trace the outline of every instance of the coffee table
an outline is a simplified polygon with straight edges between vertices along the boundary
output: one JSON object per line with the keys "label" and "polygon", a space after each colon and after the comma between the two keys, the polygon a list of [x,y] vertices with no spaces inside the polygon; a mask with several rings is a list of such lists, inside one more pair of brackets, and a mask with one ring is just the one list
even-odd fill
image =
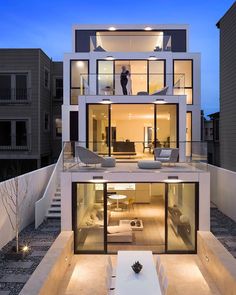
{"label": "coffee table", "polygon": [[[131,220],[120,220],[119,223],[120,227],[122,225],[128,225],[128,223],[131,227],[132,231],[142,231],[143,229],[143,221],[140,219],[133,219]],[[140,226],[134,225],[129,224],[133,221],[136,221],[134,222],[138,221],[140,222]]]}

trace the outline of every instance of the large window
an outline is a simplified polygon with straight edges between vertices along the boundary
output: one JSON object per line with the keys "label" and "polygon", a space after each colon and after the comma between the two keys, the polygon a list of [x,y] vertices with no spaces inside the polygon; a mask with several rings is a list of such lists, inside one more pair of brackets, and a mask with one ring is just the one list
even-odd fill
{"label": "large window", "polygon": [[163,60],[154,61],[140,60],[123,60],[107,61],[99,60],[98,63],[97,93],[100,95],[123,95],[122,87],[120,80],[120,75],[122,71],[122,67],[125,67],[127,71],[129,71],[130,75],[128,78],[128,82],[126,87],[128,95],[135,95],[143,93],[144,94],[146,93],[153,94],[165,87],[165,61]]}
{"label": "large window", "polygon": [[25,73],[4,73],[0,74],[0,101],[5,101],[9,100],[12,101],[16,101],[27,100],[29,96],[28,79],[28,75]]}
{"label": "large window", "polygon": [[177,95],[185,94],[187,97],[187,104],[193,104],[193,61],[191,60],[174,60],[174,94]]}
{"label": "large window", "polygon": [[177,147],[178,143],[177,142],[177,109],[176,105],[171,105],[165,104],[167,105],[161,105],[157,106],[156,113],[156,146],[159,147],[169,147],[173,148]]}
{"label": "large window", "polygon": [[192,148],[192,112],[187,112],[186,115],[186,156],[191,156],[192,150],[191,152]]}
{"label": "large window", "polygon": [[99,252],[106,253],[116,253],[120,250],[149,250],[155,253],[195,253],[196,249],[196,235],[198,228],[198,188],[196,183],[176,183],[170,184],[162,182],[149,183],[149,182],[90,183],[73,183],[73,192],[72,217],[74,234],[75,250],[76,253],[86,252],[93,253]]}
{"label": "large window", "polygon": [[87,142],[89,149],[90,149],[101,154],[105,155],[109,153],[109,144],[110,140],[109,127],[108,123],[109,121],[109,106],[107,105],[89,105],[88,115],[89,125],[88,129],[89,133],[88,140],[88,144]]}
{"label": "large window", "polygon": [[181,183],[179,184],[168,184],[168,208],[167,231],[167,250],[175,252],[183,252],[194,251],[196,247],[197,214],[196,201],[196,184],[192,183]]}
{"label": "large window", "polygon": [[63,78],[56,77],[54,81],[54,87],[53,91],[54,99],[61,100],[63,99]]}
{"label": "large window", "polygon": [[104,252],[104,212],[104,199],[103,186],[100,186],[100,190],[96,189],[97,184],[91,183],[76,183],[73,190],[74,194],[73,199],[73,206],[74,210],[73,219],[73,225],[75,236],[75,252]]}
{"label": "large window", "polygon": [[88,129],[87,146],[92,150],[101,154],[112,154],[118,158],[149,158],[147,157],[153,158],[153,151],[154,147],[178,147],[177,128],[178,125],[177,120],[178,112],[176,104],[157,105],[149,104],[114,104],[110,105],[92,104],[88,104]]}
{"label": "large window", "polygon": [[28,121],[26,120],[1,120],[0,123],[0,149],[8,148],[15,149],[26,147],[27,147],[28,143]]}
{"label": "large window", "polygon": [[71,62],[71,104],[78,104],[78,96],[86,94],[88,90],[88,82],[89,84],[88,75],[88,71],[89,73],[88,66],[88,61],[86,60],[74,60],[72,61]]}

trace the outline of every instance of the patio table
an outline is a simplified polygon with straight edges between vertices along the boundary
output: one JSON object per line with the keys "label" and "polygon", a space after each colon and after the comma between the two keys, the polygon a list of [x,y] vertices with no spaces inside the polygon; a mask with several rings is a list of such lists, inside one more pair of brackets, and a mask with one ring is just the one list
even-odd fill
{"label": "patio table", "polygon": [[[162,295],[161,290],[153,258],[152,251],[118,251],[117,267],[116,272],[116,282],[114,291],[115,295]],[[134,262],[138,261],[144,266],[139,274],[134,273],[131,267]]]}

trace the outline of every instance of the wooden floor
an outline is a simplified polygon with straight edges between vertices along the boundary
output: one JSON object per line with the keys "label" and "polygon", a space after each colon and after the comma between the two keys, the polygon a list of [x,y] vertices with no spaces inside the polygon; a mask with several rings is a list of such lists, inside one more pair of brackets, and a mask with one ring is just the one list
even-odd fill
{"label": "wooden floor", "polygon": [[[161,254],[161,262],[164,267],[165,273],[168,279],[168,284],[167,295],[220,295],[220,293],[202,264],[197,255],[169,255]],[[71,264],[68,269],[61,284],[58,288],[58,295],[103,295],[107,294],[105,269],[107,264],[107,255],[74,255]],[[115,268],[117,256],[115,255],[111,255],[113,265]],[[156,258],[154,255],[154,262]]]}
{"label": "wooden floor", "polygon": [[[128,243],[124,242],[120,243],[107,243],[107,250],[109,254],[116,254],[120,250],[149,250],[155,253],[165,253],[165,203],[162,195],[157,195],[152,197],[150,203],[136,204],[129,210],[125,210],[118,212],[111,210],[111,215],[109,219],[109,225],[119,225],[119,220],[131,220],[135,218],[141,219],[143,222],[143,231],[133,231],[133,243]],[[88,230],[86,239],[79,246],[79,250],[84,250],[93,252],[98,250],[103,251],[104,239],[104,231],[102,227],[96,227]],[[168,225],[168,240],[170,245],[176,245],[178,250],[188,250],[188,247],[179,235],[177,237],[171,226]]]}
{"label": "wooden floor", "polygon": [[165,241],[164,237],[165,233],[164,228],[165,217],[164,201],[162,196],[153,196],[150,204],[134,204],[134,208],[120,212],[111,211],[111,217],[109,221],[109,225],[118,225],[120,220],[131,220],[135,218],[141,219],[143,222],[143,231],[133,231],[133,243],[108,243],[108,252],[115,253],[119,250],[150,250],[157,253],[163,253],[165,249]]}

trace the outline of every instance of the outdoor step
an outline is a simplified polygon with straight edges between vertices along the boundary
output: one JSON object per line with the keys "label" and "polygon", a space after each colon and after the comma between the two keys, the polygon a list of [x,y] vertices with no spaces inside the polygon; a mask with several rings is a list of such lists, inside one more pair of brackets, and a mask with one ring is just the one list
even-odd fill
{"label": "outdoor step", "polygon": [[53,203],[52,202],[51,207],[56,208],[54,207],[58,208],[61,208],[61,204],[57,202],[58,203]]}
{"label": "outdoor step", "polygon": [[55,193],[54,196],[61,196],[61,193]]}
{"label": "outdoor step", "polygon": [[61,212],[61,208],[59,207],[60,208],[54,207],[56,208],[52,207],[48,210],[49,214],[51,212],[56,212],[60,213]]}
{"label": "outdoor step", "polygon": [[60,202],[61,200],[61,198],[57,197],[55,197],[51,200],[54,201]]}
{"label": "outdoor step", "polygon": [[61,218],[61,214],[59,213],[49,213],[45,216],[48,218]]}

